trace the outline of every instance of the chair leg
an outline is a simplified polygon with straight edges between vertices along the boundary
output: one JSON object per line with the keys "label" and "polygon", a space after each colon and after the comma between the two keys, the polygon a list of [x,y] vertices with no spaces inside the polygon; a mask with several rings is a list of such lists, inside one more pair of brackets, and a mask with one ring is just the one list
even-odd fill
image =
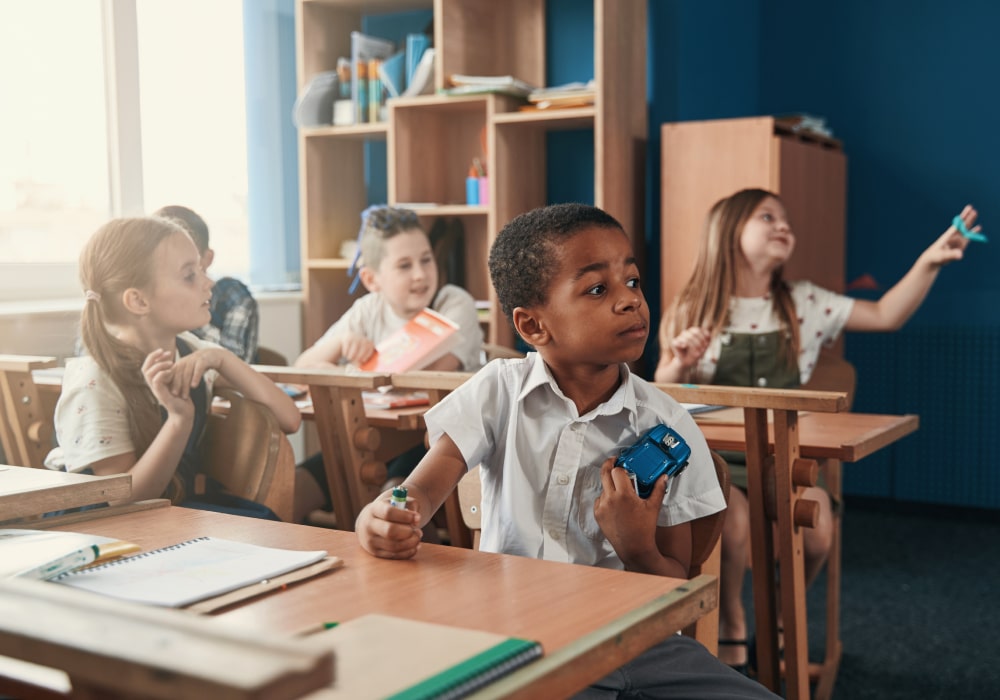
{"label": "chair leg", "polygon": [[831,548],[826,565],[827,571],[826,619],[825,642],[825,657],[818,669],[817,682],[814,696],[815,700],[828,700],[832,694],[842,652],[842,642],[840,638],[839,621],[842,547],[842,523],[844,511],[841,484],[842,473],[840,461],[830,460],[826,466],[825,477],[829,489],[839,502],[834,513],[834,524]]}

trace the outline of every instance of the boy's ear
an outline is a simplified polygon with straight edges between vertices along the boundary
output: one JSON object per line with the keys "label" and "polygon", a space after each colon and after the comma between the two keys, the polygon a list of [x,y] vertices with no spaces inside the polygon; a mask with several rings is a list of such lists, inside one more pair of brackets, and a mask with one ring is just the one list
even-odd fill
{"label": "boy's ear", "polygon": [[551,338],[538,316],[532,311],[523,307],[516,307],[512,313],[512,319],[515,329],[525,342],[535,347],[539,347],[548,343]]}
{"label": "boy's ear", "polygon": [[201,265],[203,270],[207,271],[209,267],[210,267],[214,260],[214,250],[211,248],[206,248],[204,252],[201,255]]}
{"label": "boy's ear", "polygon": [[122,294],[122,304],[126,311],[132,314],[140,316],[145,315],[149,312],[149,305],[145,295],[142,291],[136,288],[128,288]]}
{"label": "boy's ear", "polygon": [[362,266],[359,272],[360,279],[365,288],[370,292],[376,292],[380,291],[380,288],[375,271],[371,267]]}

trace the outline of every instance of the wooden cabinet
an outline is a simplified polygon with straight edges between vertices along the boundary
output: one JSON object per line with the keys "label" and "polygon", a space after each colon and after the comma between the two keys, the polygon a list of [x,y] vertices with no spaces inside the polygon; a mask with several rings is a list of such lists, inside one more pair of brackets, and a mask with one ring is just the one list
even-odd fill
{"label": "wooden cabinet", "polygon": [[792,134],[772,117],[748,118],[662,124],[661,271],[661,309],[666,311],[691,274],[707,212],[716,201],[744,188],[763,188],[781,196],[796,236],[796,248],[785,272],[786,280],[807,279],[830,290],[844,292],[845,277],[846,159],[838,141],[804,134]]}
{"label": "wooden cabinet", "polygon": [[[487,271],[488,250],[502,225],[518,214],[547,203],[546,133],[559,130],[592,130],[593,143],[594,203],[619,219],[641,253],[643,212],[643,156],[647,136],[646,105],[646,0],[594,0],[594,77],[597,88],[594,106],[548,111],[518,111],[523,101],[500,95],[450,97],[439,94],[388,100],[388,122],[341,127],[306,128],[299,132],[302,261],[305,345],[314,342],[354,301],[347,293],[349,261],[341,257],[341,245],[356,238],[361,212],[370,202],[365,177],[365,142],[386,141],[387,200],[393,204],[422,203],[419,213],[427,231],[437,216],[457,217],[464,228],[465,285],[476,299],[490,300],[486,329],[487,341],[512,346],[513,334],[496,303]],[[317,73],[334,69],[338,57],[350,55],[350,31],[361,29],[362,14],[434,9],[435,86],[442,89],[449,74],[512,75],[533,85],[546,85],[545,2],[539,0],[297,0],[297,69],[300,90]],[[484,161],[489,177],[489,204],[465,205],[465,177],[474,156]]]}

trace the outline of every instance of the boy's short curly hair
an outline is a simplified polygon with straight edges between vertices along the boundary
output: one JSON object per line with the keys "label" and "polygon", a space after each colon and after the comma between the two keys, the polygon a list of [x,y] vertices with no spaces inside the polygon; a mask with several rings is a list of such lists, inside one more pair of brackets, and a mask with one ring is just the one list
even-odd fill
{"label": "boy's short curly hair", "polygon": [[559,244],[584,229],[590,227],[615,228],[624,232],[620,223],[613,217],[599,208],[583,204],[569,203],[541,207],[515,217],[500,231],[490,251],[488,264],[492,282],[503,313],[512,321],[512,311],[518,307],[530,308],[545,304],[556,266]]}

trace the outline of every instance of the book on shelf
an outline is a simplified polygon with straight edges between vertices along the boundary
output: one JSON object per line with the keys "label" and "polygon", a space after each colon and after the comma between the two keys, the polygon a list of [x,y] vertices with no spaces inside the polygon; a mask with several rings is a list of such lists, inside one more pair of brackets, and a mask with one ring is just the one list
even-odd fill
{"label": "book on shelf", "polygon": [[[333,650],[339,668],[354,670],[338,674],[333,686],[327,689],[333,698],[379,697],[384,698],[458,698],[472,693],[541,657],[544,649],[538,642],[492,633],[378,614],[369,614],[309,636],[319,646]],[[388,668],[386,673],[370,673],[363,669]]]}
{"label": "book on shelf", "polygon": [[0,578],[17,577],[45,580],[52,579],[66,573],[112,560],[118,557],[140,551],[141,547],[134,543],[91,534],[60,531],[4,528],[0,530]]}
{"label": "book on shelf", "polygon": [[422,369],[447,353],[457,345],[460,339],[458,325],[450,319],[428,307],[419,312],[400,329],[376,345],[376,351],[367,361],[360,365],[360,369],[365,371],[391,373]]}
{"label": "book on shelf", "polygon": [[165,607],[184,607],[240,590],[247,594],[235,597],[233,601],[272,590],[283,575],[292,576],[296,572],[312,575],[337,566],[340,560],[321,550],[305,551],[269,547],[212,537],[200,537],[170,546],[118,559],[105,564],[66,573],[51,580],[55,583],[123,600]]}
{"label": "book on shelf", "polygon": [[424,54],[431,45],[431,40],[429,36],[423,33],[411,33],[406,36],[404,52],[404,63],[406,86],[410,85],[413,81],[419,65]]}
{"label": "book on shelf", "polygon": [[594,105],[596,98],[596,86],[592,79],[586,83],[576,82],[552,87],[535,89],[527,98],[530,104],[539,110],[550,109],[561,109]]}
{"label": "book on shelf", "polygon": [[383,60],[390,57],[395,52],[395,45],[388,40],[368,35],[358,31],[351,31],[351,66],[352,74],[351,97],[354,107],[355,124],[371,122],[371,94],[372,88],[369,84],[369,80],[379,81],[376,67],[374,75],[369,73],[373,60]]}
{"label": "book on shelf", "polygon": [[387,409],[422,406],[426,406],[430,404],[428,392],[422,391],[404,391],[388,388],[388,391],[363,391],[362,396],[365,409]]}
{"label": "book on shelf", "polygon": [[499,76],[478,76],[459,74],[452,74],[448,79],[452,87],[444,90],[444,94],[455,95],[490,93],[498,93],[521,97],[527,97],[537,88],[511,75]]}
{"label": "book on shelf", "polygon": [[412,76],[408,81],[402,97],[412,97],[432,92],[434,84],[433,71],[434,71],[435,51],[434,47],[429,47],[424,52]]}
{"label": "book on shelf", "polygon": [[404,59],[405,55],[405,51],[398,51],[391,56],[383,60],[378,70],[380,78],[385,88],[388,97],[399,97],[403,92],[405,88]]}

